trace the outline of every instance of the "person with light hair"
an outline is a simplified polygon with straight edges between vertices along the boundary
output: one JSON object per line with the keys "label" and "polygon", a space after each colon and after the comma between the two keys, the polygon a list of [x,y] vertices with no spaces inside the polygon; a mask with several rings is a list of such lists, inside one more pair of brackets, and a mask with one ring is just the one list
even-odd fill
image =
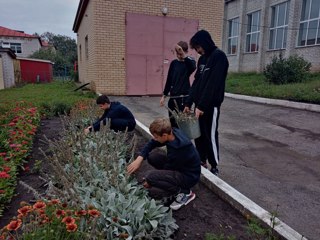
{"label": "person with light hair", "polygon": [[[147,159],[149,164],[153,166],[156,170],[151,170],[146,173],[144,177],[144,181],[143,185],[148,189],[150,196],[156,199],[160,199],[174,197],[175,200],[170,204],[170,209],[177,210],[195,199],[196,195],[191,189],[200,179],[201,168],[199,155],[196,149],[190,140],[184,134],[179,128],[172,128],[170,121],[166,118],[158,118],[151,123],[149,129],[153,137],[144,147],[137,158],[133,162],[128,165],[127,170],[129,174],[136,172],[140,167],[143,161]],[[154,148],[166,146],[167,150],[167,155],[164,157],[153,157],[149,154]]]}

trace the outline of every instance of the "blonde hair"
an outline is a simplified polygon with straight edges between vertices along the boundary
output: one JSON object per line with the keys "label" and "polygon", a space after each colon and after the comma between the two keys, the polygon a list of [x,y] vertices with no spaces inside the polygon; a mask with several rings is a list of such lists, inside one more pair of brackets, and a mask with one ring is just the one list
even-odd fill
{"label": "blonde hair", "polygon": [[150,125],[149,129],[152,135],[157,134],[155,135],[161,136],[166,133],[166,134],[170,134],[172,130],[171,124],[169,119],[165,118],[157,118],[159,119],[155,119]]}

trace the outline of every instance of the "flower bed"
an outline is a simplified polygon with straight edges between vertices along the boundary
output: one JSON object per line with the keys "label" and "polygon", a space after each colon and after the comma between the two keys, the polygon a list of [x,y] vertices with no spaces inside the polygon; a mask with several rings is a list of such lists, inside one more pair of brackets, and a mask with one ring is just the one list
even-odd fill
{"label": "flower bed", "polygon": [[0,148],[0,216],[6,204],[10,201],[13,196],[17,180],[17,175],[20,168],[24,170],[28,171],[27,163],[27,159],[32,142],[33,136],[34,136],[38,125],[40,121],[40,115],[37,108],[31,106],[31,104],[27,104],[24,102],[18,102],[15,107],[6,112],[0,119],[1,128],[0,133],[0,141],[1,139]]}
{"label": "flower bed", "polygon": [[[47,159],[52,165],[53,172],[52,177],[48,183],[49,187],[45,199],[58,198],[67,203],[73,209],[84,209],[88,206],[92,206],[100,212],[100,216],[96,220],[96,232],[90,232],[90,237],[87,230],[82,231],[77,226],[79,233],[87,234],[85,239],[165,239],[169,239],[177,228],[171,212],[168,208],[149,198],[145,189],[139,185],[135,178],[126,174],[126,160],[131,159],[130,148],[133,139],[125,133],[115,133],[104,127],[100,132],[85,136],[82,130],[89,120],[83,120],[83,111],[77,110],[71,112],[70,118],[63,118],[62,124],[64,129],[61,133],[63,137],[56,141],[49,141],[49,148],[43,151]],[[18,237],[16,231],[18,227],[22,234],[26,234],[26,230],[22,227],[24,223],[20,216],[6,226],[6,231]],[[56,231],[55,239],[65,239],[66,228],[63,232]],[[45,221],[53,221],[44,217]],[[40,202],[45,202],[43,198]]]}

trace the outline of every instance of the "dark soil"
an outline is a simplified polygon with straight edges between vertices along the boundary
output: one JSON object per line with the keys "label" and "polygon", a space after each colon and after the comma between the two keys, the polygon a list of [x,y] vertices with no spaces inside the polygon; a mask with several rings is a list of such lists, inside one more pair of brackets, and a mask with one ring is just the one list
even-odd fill
{"label": "dark soil", "polygon": [[[186,206],[172,213],[179,226],[175,239],[182,240],[190,240],[205,239],[206,232],[217,235],[223,234],[227,240],[227,236],[232,236],[238,240],[251,239],[246,232],[247,222],[241,214],[230,205],[222,200],[205,186],[199,182],[193,189],[197,196],[195,200],[190,203]],[[46,189],[45,182],[40,174],[32,172],[33,166],[36,160],[42,160],[41,170],[45,173],[50,173],[50,168],[42,154],[38,148],[47,149],[44,139],[44,135],[49,139],[54,139],[59,137],[59,132],[62,128],[59,118],[43,119],[35,137],[34,143],[31,154],[31,158],[28,162],[28,165],[31,170],[20,172],[19,179],[35,189],[43,195]],[[17,215],[17,210],[21,201],[31,202],[34,201],[34,195],[19,182],[16,191],[16,195],[5,210],[0,220],[0,228],[6,225],[12,217]],[[142,147],[146,140],[137,132],[139,144],[137,150]],[[137,178],[146,170],[151,167],[145,162]]]}

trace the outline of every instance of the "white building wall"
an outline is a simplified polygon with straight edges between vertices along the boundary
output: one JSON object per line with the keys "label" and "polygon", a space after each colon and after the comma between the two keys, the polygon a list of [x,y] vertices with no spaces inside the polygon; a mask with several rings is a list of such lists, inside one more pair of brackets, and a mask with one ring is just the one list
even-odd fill
{"label": "white building wall", "polygon": [[13,37],[6,37],[0,36],[0,42],[18,43],[22,43],[21,44],[22,53],[14,53],[19,57],[28,57],[35,52],[39,50],[40,50],[41,46],[39,39],[35,38],[31,38]]}
{"label": "white building wall", "polygon": [[3,77],[3,82],[4,88],[7,88],[15,86],[14,71],[13,58],[12,60],[11,56],[4,52],[2,52],[0,53],[1,57]]}
{"label": "white building wall", "polygon": [[[262,72],[264,68],[271,60],[273,56],[278,55],[281,51],[285,58],[291,55],[296,54],[303,57],[308,61],[312,63],[312,71],[320,71],[320,45],[309,46],[305,47],[297,47],[297,41],[299,30],[300,19],[302,4],[302,0],[289,0],[289,16],[288,23],[287,46],[285,50],[269,50],[269,38],[270,32],[269,28],[271,20],[271,7],[287,1],[284,0],[270,0],[266,1],[256,0],[235,0],[225,4],[224,16],[225,22],[223,32],[224,41],[223,50],[227,53],[228,25],[228,20],[236,17],[240,18],[241,27],[239,39],[238,51],[236,55],[227,55],[230,63],[229,72]],[[258,53],[245,53],[247,23],[247,14],[254,12],[259,10],[261,11],[260,21],[260,25],[266,27],[260,27],[260,44]]]}

